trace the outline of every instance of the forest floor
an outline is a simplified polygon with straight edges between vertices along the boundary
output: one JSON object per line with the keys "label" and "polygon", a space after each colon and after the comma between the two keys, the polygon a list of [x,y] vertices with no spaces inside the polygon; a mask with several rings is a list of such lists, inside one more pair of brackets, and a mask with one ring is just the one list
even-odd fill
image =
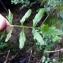
{"label": "forest floor", "polygon": [[[20,50],[19,47],[19,33],[21,32],[21,28],[16,27],[18,28],[15,27],[13,31],[12,36],[7,44],[8,45],[4,48],[0,54],[0,63],[5,63],[6,60],[6,63],[41,63],[42,51],[38,51],[36,50],[36,46],[34,46],[34,43],[31,29],[26,28],[25,31],[25,32],[27,39],[26,43],[23,49]],[[14,18],[13,19],[13,24],[18,25],[20,25],[20,20],[28,9],[27,8],[20,10],[20,5],[15,5],[17,6],[12,6],[10,9],[13,14]],[[24,25],[28,26],[32,26],[32,20],[34,17],[36,13],[36,9],[35,11],[36,8],[34,8],[33,11],[34,11],[30,17],[24,24]],[[4,11],[0,11],[0,12],[5,18],[8,14],[8,11],[7,13],[4,9]],[[42,23],[41,21],[38,26]],[[54,54],[51,54],[52,58],[53,56],[52,55]],[[34,54],[35,52],[36,54],[36,55]],[[1,9],[0,8],[0,10],[1,10]],[[37,52],[38,53],[36,53],[36,52]]]}

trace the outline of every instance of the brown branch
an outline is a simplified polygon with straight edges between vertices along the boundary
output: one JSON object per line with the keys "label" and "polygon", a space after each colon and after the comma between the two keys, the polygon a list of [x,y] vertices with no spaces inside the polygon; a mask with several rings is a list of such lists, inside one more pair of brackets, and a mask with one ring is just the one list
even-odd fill
{"label": "brown branch", "polygon": [[29,61],[27,62],[30,63],[30,62],[32,55],[32,48],[30,51]]}
{"label": "brown branch", "polygon": [[7,53],[6,60],[5,59],[4,63],[7,63],[10,51],[9,49],[8,51],[8,55]]}
{"label": "brown branch", "polygon": [[8,11],[7,9],[1,0],[0,1],[0,2],[4,8],[7,13]]}
{"label": "brown branch", "polygon": [[60,48],[62,49],[51,51],[45,51],[46,53],[50,53],[61,52],[59,51],[63,52],[63,48]]}

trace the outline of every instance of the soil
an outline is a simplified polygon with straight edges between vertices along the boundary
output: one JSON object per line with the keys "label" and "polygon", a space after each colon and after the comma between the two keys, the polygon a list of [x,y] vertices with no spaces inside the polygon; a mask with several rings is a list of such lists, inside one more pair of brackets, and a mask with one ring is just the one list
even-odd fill
{"label": "soil", "polygon": [[[3,49],[0,55],[0,63],[5,63],[3,62],[7,61],[7,63],[41,63],[41,59],[42,53],[41,51],[37,51],[37,55],[32,54],[35,53],[36,49],[36,46],[35,48],[34,43],[31,29],[26,28],[25,31],[26,36],[27,38],[26,43],[24,48],[20,50],[18,44],[19,46],[19,35],[21,31],[21,28],[16,27],[18,28],[15,27],[13,31],[12,36],[9,41],[7,45],[8,46],[4,48],[4,51]],[[14,5],[10,7],[11,12],[12,12],[14,17],[13,22],[13,24],[18,25],[20,25],[20,20],[28,9],[29,8],[25,8],[21,10],[20,9],[21,5],[20,4],[18,5]],[[38,8],[34,8],[33,11],[34,11],[30,17],[24,24],[24,25],[31,26],[32,26],[32,20],[34,17],[36,13],[36,10],[34,10]],[[7,12],[3,7],[3,12],[0,8],[0,12],[5,18],[8,14],[8,10]],[[41,22],[42,23],[41,21],[39,24],[39,26]],[[10,53],[9,51],[10,49]],[[8,59],[7,57],[8,55]],[[14,47],[14,48],[13,49],[13,47]],[[35,51],[34,52],[34,50],[35,50]],[[31,53],[31,51],[32,51],[32,52]]]}

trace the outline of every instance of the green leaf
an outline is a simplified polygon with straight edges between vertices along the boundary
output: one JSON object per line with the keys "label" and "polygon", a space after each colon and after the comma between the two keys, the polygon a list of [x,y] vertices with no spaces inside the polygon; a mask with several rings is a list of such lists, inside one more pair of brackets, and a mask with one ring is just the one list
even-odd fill
{"label": "green leaf", "polygon": [[3,30],[1,34],[0,40],[1,38],[2,40],[5,35],[5,30]]}
{"label": "green leaf", "polygon": [[19,47],[21,50],[24,46],[25,40],[26,42],[26,37],[23,29],[20,34],[19,43]]}
{"label": "green leaf", "polygon": [[55,15],[51,14],[48,18],[45,23],[51,26],[54,25],[52,26],[57,26],[58,25],[59,27],[60,23],[58,19],[58,18],[55,17]]}
{"label": "green leaf", "polygon": [[9,33],[8,33],[6,38],[5,41],[6,42],[10,39],[12,32],[13,28],[12,28]]}
{"label": "green leaf", "polygon": [[38,12],[33,20],[33,26],[36,26],[37,24],[41,19],[44,15],[45,9],[46,8],[43,8],[38,11],[40,12]]}
{"label": "green leaf", "polygon": [[20,21],[22,25],[24,24],[22,23],[26,22],[24,21],[28,19],[32,12],[32,10],[30,8],[25,14]]}
{"label": "green leaf", "polygon": [[56,35],[53,39],[53,42],[57,42],[55,41],[60,42],[61,41],[61,37],[57,36]]}
{"label": "green leaf", "polygon": [[9,20],[10,24],[12,24],[13,16],[13,15],[9,9],[9,15],[5,17]]}
{"label": "green leaf", "polygon": [[41,35],[40,36],[39,32],[34,29],[33,28],[32,32],[35,40],[36,38],[37,42],[41,45],[44,45],[45,44],[43,39]]}
{"label": "green leaf", "polygon": [[42,25],[41,29],[40,29],[44,35],[47,35],[54,36],[63,34],[63,32],[58,29],[57,29],[53,26],[50,27],[50,26],[43,24],[45,25]]}
{"label": "green leaf", "polygon": [[44,55],[42,58],[42,63],[44,63],[46,59],[46,57]]}

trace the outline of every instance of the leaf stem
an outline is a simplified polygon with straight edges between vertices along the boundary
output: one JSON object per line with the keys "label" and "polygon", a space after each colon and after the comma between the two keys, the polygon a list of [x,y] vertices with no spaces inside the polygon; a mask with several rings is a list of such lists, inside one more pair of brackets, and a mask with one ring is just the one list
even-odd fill
{"label": "leaf stem", "polygon": [[20,25],[6,25],[9,26],[15,27],[26,28],[35,28],[32,26],[26,26],[22,25],[24,26]]}

